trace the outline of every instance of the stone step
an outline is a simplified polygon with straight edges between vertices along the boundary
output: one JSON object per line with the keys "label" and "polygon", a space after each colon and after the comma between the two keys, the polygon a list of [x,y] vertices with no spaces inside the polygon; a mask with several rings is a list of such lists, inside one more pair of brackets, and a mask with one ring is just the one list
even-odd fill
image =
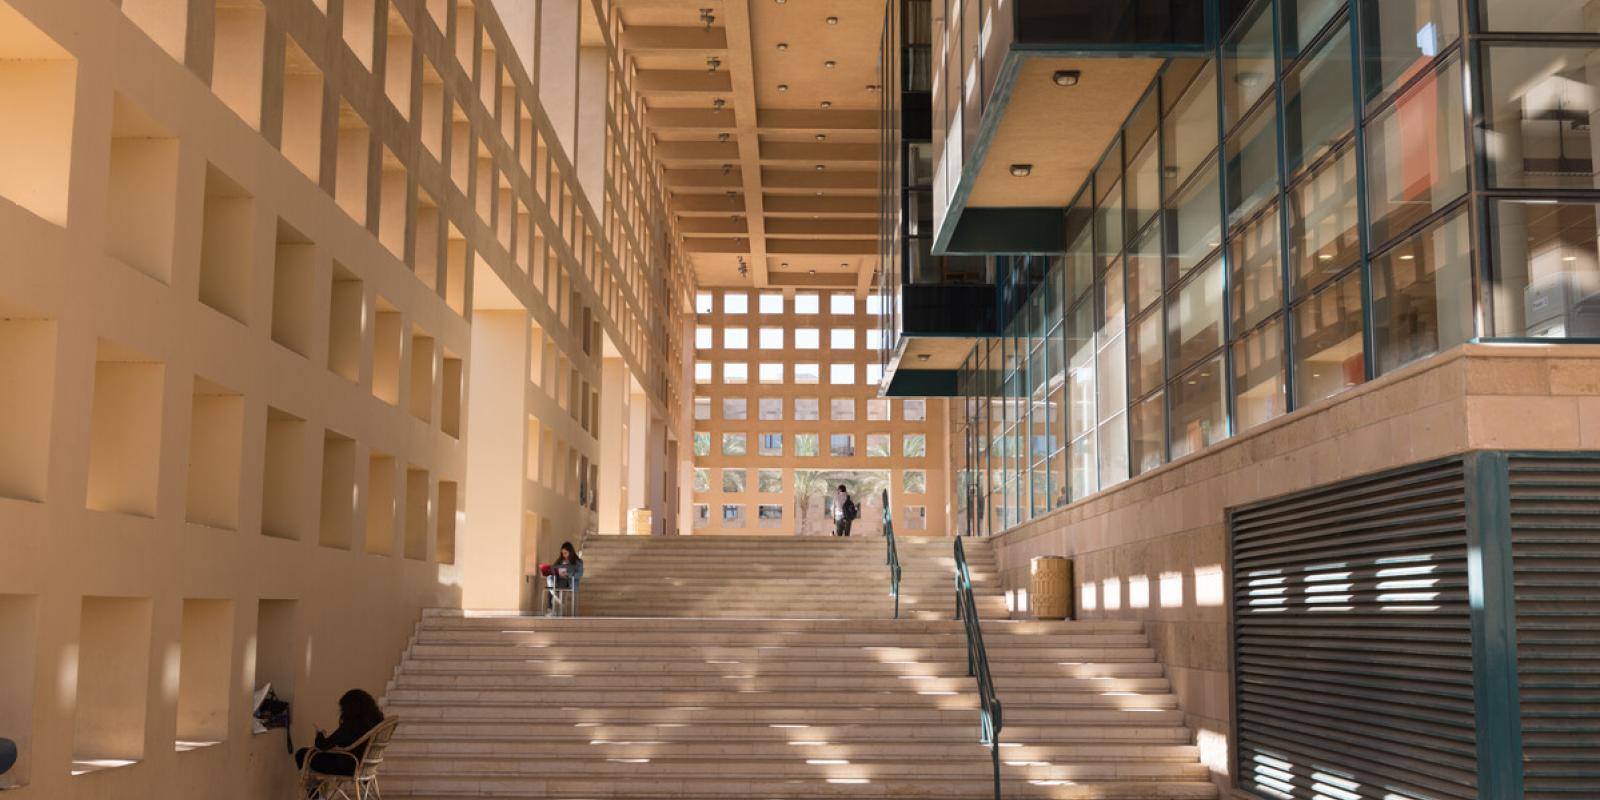
{"label": "stone step", "polygon": [[[702,705],[663,707],[655,704],[566,706],[549,703],[516,705],[386,702],[385,706],[412,723],[430,720],[438,722],[491,722],[533,724],[555,720],[574,728],[619,724],[700,726],[713,724],[828,725],[848,724],[953,725],[975,730],[978,723],[975,708],[891,706],[856,708],[829,707],[789,708],[770,706],[712,706]],[[1004,708],[1006,730],[1023,725],[1086,726],[1100,725],[1169,727],[1183,725],[1183,713],[1175,708],[1130,710],[1111,708],[1035,708],[1012,706]]]}
{"label": "stone step", "polygon": [[[884,635],[864,632],[778,632],[741,631],[719,632],[579,630],[560,631],[471,629],[467,630],[425,629],[418,632],[416,639],[418,643],[484,643],[525,645],[536,644],[617,644],[722,645],[845,646],[878,647],[884,642]],[[984,633],[985,644],[989,651],[1013,647],[1058,647],[1065,643],[1080,646],[1147,646],[1147,637],[1132,633],[1100,633],[1066,634],[1047,637],[992,630]],[[894,637],[895,646],[965,646],[965,632],[957,630],[935,633],[902,634]]]}
{"label": "stone step", "polygon": [[[479,674],[546,676],[553,675],[673,675],[726,674],[732,665],[743,665],[742,661],[717,660],[662,662],[638,660],[577,660],[573,659],[467,660],[431,658],[407,660],[397,670],[397,675],[410,674],[472,675]],[[968,678],[965,660],[936,662],[898,662],[858,661],[804,662],[770,661],[760,663],[762,674],[828,675],[836,678],[912,674]],[[1162,665],[1152,662],[1065,663],[1051,662],[997,662],[991,662],[991,672],[994,677],[1060,679],[1161,677],[1165,674]]]}
{"label": "stone step", "polygon": [[[790,759],[796,755],[794,741],[824,741],[828,743],[805,745],[802,752],[806,758],[848,759],[853,762],[900,758],[918,762],[930,759],[989,759],[988,750],[976,742],[969,728],[964,740],[934,742],[886,736],[878,740],[841,743],[810,735],[761,741],[702,737],[692,740],[639,739],[599,737],[563,740],[499,740],[432,738],[396,738],[387,753],[413,757],[513,757],[530,759],[615,757],[663,759],[770,758]],[[1131,761],[1192,763],[1198,760],[1198,747],[1187,744],[1134,743],[1021,744],[1003,749],[1005,762],[1046,761],[1061,763],[1094,763]]]}
{"label": "stone step", "polygon": [[[525,722],[439,721],[410,719],[396,732],[395,741],[486,742],[526,743],[588,741],[717,742],[786,743],[797,740],[821,740],[837,746],[873,746],[890,742],[901,744],[955,744],[965,748],[974,741],[975,721],[969,716],[961,722],[925,722],[914,725],[865,723],[773,723],[705,722],[686,724],[573,723],[565,719],[542,719]],[[1071,726],[1009,724],[1004,728],[1002,748],[1009,756],[1015,748],[1053,747],[1068,744],[1181,744],[1187,746],[1191,737],[1188,729],[1177,725],[1119,724],[1083,720],[1087,712],[1076,712],[1076,721]]]}
{"label": "stone step", "polygon": [[[561,776],[567,778],[589,776],[597,780],[617,780],[631,775],[655,781],[699,777],[708,783],[782,779],[823,780],[830,778],[877,779],[956,779],[993,774],[988,750],[974,741],[964,757],[897,758],[884,759],[812,757],[808,747],[797,747],[786,757],[721,755],[716,757],[614,756],[599,754],[558,758],[548,756],[410,755],[403,760],[386,761],[384,777],[443,772],[496,778]],[[1059,762],[1031,760],[1002,761],[1002,777],[1018,781],[1047,780],[1095,781],[1137,779],[1206,780],[1210,771],[1196,760],[1186,762],[1125,760]]]}
{"label": "stone step", "polygon": [[[670,689],[595,689],[554,684],[536,689],[510,689],[438,687],[425,689],[396,687],[387,694],[393,704],[483,704],[495,706],[555,706],[567,709],[604,706],[642,706],[673,707],[711,705],[723,708],[764,707],[777,708],[886,708],[895,707],[978,708],[977,694],[969,690],[933,690],[910,687],[891,690],[800,688],[755,689],[742,687],[725,690],[678,687]],[[1177,708],[1175,695],[1164,693],[1131,693],[1092,691],[1034,691],[1004,687],[997,690],[1002,702],[1037,709],[1080,708],[1135,709],[1140,708]]]}
{"label": "stone step", "polygon": [[[932,662],[965,663],[968,651],[963,643],[940,646],[880,647],[817,646],[789,647],[780,645],[745,647],[726,645],[687,646],[636,644],[572,644],[518,646],[509,642],[496,645],[418,644],[412,648],[411,658],[471,658],[524,660],[528,658],[593,660],[700,661],[711,659],[749,662],[770,659],[793,661],[845,661],[869,656],[881,662]],[[1047,646],[1013,648],[1000,647],[988,652],[990,661],[1101,662],[1152,661],[1154,651],[1146,646]]]}
{"label": "stone step", "polygon": [[[595,619],[552,618],[525,615],[519,612],[464,612],[454,609],[426,609],[419,627],[426,629],[464,629],[491,628],[497,630],[523,629],[561,631],[748,631],[771,632],[796,631],[839,631],[840,623],[831,621],[744,619],[712,619],[693,621],[663,621],[645,618]],[[1143,633],[1143,624],[1139,622],[1104,620],[1051,621],[1046,620],[985,621],[984,630],[986,637],[999,632],[1045,636],[1085,633]],[[848,631],[887,634],[934,632],[964,635],[964,626],[957,621],[850,620]]]}
{"label": "stone step", "polygon": [[[576,674],[559,678],[546,674],[498,674],[432,675],[404,672],[397,675],[393,685],[400,689],[446,688],[476,691],[498,689],[543,689],[551,687],[614,688],[777,690],[826,689],[848,684],[851,691],[891,691],[911,687],[917,690],[968,691],[973,689],[973,678],[963,675],[940,676],[922,674],[873,676],[851,675],[847,682],[835,674],[819,671],[808,674],[759,674],[741,671],[749,668],[734,665],[722,667],[722,673],[684,674],[676,671],[653,674]],[[1014,676],[1004,684],[1008,690],[1060,691],[1065,693],[1096,692],[1167,693],[1171,688],[1166,678],[1100,678],[1082,679],[1063,677],[1034,678]]]}
{"label": "stone step", "polygon": [[[929,800],[987,800],[993,796],[990,776],[986,773],[968,779],[908,780],[833,778],[797,780],[743,780],[728,782],[698,778],[644,781],[552,778],[542,779],[517,776],[477,776],[462,782],[448,773],[411,773],[383,778],[384,797],[418,800],[458,800],[462,798],[497,798],[507,800],[722,800],[728,798],[774,800],[813,800],[858,797],[925,798]],[[1216,786],[1206,781],[1156,781],[1131,779],[1116,781],[1010,781],[1004,786],[1005,798],[1039,798],[1043,800],[1212,800],[1218,796]]]}

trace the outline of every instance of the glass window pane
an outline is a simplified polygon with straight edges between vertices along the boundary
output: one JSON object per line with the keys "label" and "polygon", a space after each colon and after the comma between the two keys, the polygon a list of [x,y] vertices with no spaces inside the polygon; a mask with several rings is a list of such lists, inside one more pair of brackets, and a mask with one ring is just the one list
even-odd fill
{"label": "glass window pane", "polygon": [[[1194,77],[1168,115],[1163,130],[1165,141],[1165,174],[1169,193],[1186,182],[1204,167],[1214,168],[1214,161],[1211,157],[1218,145],[1216,72],[1214,64],[1207,62]],[[1175,96],[1181,87],[1167,86],[1169,96]]]}
{"label": "glass window pane", "polygon": [[697,326],[695,330],[695,348],[699,350],[708,350],[714,348],[714,336],[712,328],[708,326]]}
{"label": "glass window pane", "polygon": [[836,364],[829,364],[829,383],[832,385],[852,385],[856,383],[855,364]]}
{"label": "glass window pane", "polygon": [[820,298],[818,294],[814,292],[798,292],[794,298],[794,313],[799,314],[817,314],[820,310]]}
{"label": "glass window pane", "polygon": [[1282,7],[1283,45],[1285,59],[1296,57],[1325,26],[1332,16],[1346,6],[1346,0],[1279,0]]}
{"label": "glass window pane", "polygon": [[721,491],[725,493],[741,493],[745,490],[747,477],[745,469],[722,469]]}
{"label": "glass window pane", "polygon": [[695,468],[693,475],[693,491],[698,492],[711,492],[710,470],[706,468]]}
{"label": "glass window pane", "polygon": [[855,299],[854,295],[842,293],[836,293],[831,295],[829,300],[830,306],[830,313],[834,315],[851,315],[855,313]]}
{"label": "glass window pane", "polygon": [[722,455],[733,456],[733,455],[742,456],[747,454],[747,435],[743,433],[723,433],[722,438]]}
{"label": "glass window pane", "polygon": [[903,450],[902,455],[908,458],[918,458],[926,456],[926,437],[922,434],[907,434],[902,437]]}
{"label": "glass window pane", "polygon": [[1223,45],[1223,95],[1226,126],[1231,129],[1256,102],[1272,87],[1274,74],[1272,2],[1263,0],[1252,8]]}
{"label": "glass window pane", "polygon": [[870,421],[885,421],[890,419],[890,400],[886,398],[869,398],[867,401],[867,409],[866,418]]}
{"label": "glass window pane", "polygon": [[1095,434],[1092,432],[1071,444],[1068,456],[1070,475],[1070,498],[1075,499],[1082,498],[1096,491],[1098,484],[1097,470],[1098,460]]}
{"label": "glass window pane", "polygon": [[796,398],[794,402],[795,408],[795,414],[794,418],[798,421],[811,421],[819,419],[820,407],[820,402],[818,398]]}
{"label": "glass window pane", "polygon": [[1372,291],[1377,367],[1380,374],[1465,342],[1472,334],[1471,238],[1467,216],[1464,210],[1373,259],[1372,270]]}
{"label": "glass window pane", "polygon": [[1249,329],[1281,309],[1281,262],[1278,209],[1273,207],[1261,216],[1245,224],[1229,241],[1233,329],[1240,331]]}
{"label": "glass window pane", "polygon": [[695,456],[708,456],[710,453],[711,435],[709,432],[697,432],[693,434],[693,452]]}
{"label": "glass window pane", "polygon": [[1065,266],[1067,274],[1067,290],[1069,304],[1082,296],[1092,288],[1097,263],[1093,251],[1093,233],[1092,226],[1084,222],[1084,215],[1081,209],[1074,208],[1068,212],[1069,241],[1065,257]]}
{"label": "glass window pane", "polygon": [[1160,299],[1162,286],[1162,272],[1160,224],[1156,223],[1130,246],[1127,260],[1128,274],[1129,307],[1137,314]]}
{"label": "glass window pane", "polygon": [[812,350],[819,349],[820,345],[820,330],[815,328],[799,328],[794,331],[794,342],[796,349],[805,350]]}
{"label": "glass window pane", "polygon": [[1235,400],[1235,425],[1239,431],[1247,430],[1283,414],[1286,410],[1285,382],[1283,375],[1283,334],[1281,318],[1273,321],[1233,345]]}
{"label": "glass window pane", "polygon": [[784,402],[782,398],[760,398],[758,402],[758,416],[761,421],[776,421],[784,419]]}
{"label": "glass window pane", "polygon": [[1466,153],[1463,116],[1461,67],[1454,60],[1441,71],[1424,79],[1401,96],[1390,109],[1367,125],[1367,180],[1373,244],[1378,246],[1460,196],[1466,189]]}
{"label": "glass window pane", "polygon": [[1225,150],[1228,197],[1228,221],[1231,225],[1272,198],[1279,190],[1279,182],[1276,108],[1269,102],[1262,107],[1229,138]]}
{"label": "glass window pane", "polygon": [[870,458],[885,458],[890,456],[891,434],[866,434],[866,455]]}
{"label": "glass window pane", "polygon": [[766,314],[779,314],[783,313],[784,307],[784,298],[781,292],[763,292],[759,295],[758,306],[759,313]]}
{"label": "glass window pane", "polygon": [[1359,272],[1352,273],[1293,308],[1295,368],[1295,407],[1300,408],[1330,397],[1365,382],[1364,374],[1361,289]]}
{"label": "glass window pane", "polygon": [[696,397],[693,402],[694,412],[694,419],[699,420],[709,420],[711,417],[711,400],[707,397]]}
{"label": "glass window pane", "polygon": [[1354,150],[1350,149],[1338,158],[1326,163],[1289,193],[1290,262],[1293,272],[1293,295],[1301,296],[1357,261],[1360,256],[1358,190]]}
{"label": "glass window pane", "polygon": [[854,436],[850,434],[830,434],[830,455],[834,457],[853,457],[855,453],[854,448]]}
{"label": "glass window pane", "polygon": [[820,368],[818,364],[814,363],[796,363],[794,369],[794,382],[797,384],[816,384],[820,382]]}
{"label": "glass window pane", "polygon": [[759,469],[758,475],[757,491],[761,493],[781,493],[783,489],[783,469]]}
{"label": "glass window pane", "polygon": [[713,379],[713,366],[710,362],[698,361],[694,365],[694,378],[696,384],[710,384]]}
{"label": "glass window pane", "polygon": [[726,362],[723,365],[723,384],[745,384],[748,380],[748,363]]}
{"label": "glass window pane", "polygon": [[1564,337],[1600,337],[1600,231],[1596,231],[1600,205],[1590,203],[1504,200],[1492,203],[1490,223],[1497,246],[1490,282],[1492,291],[1495,336]]}
{"label": "glass window pane", "polygon": [[[1160,205],[1160,172],[1159,151],[1156,138],[1152,135],[1137,154],[1131,157],[1128,167],[1128,185],[1127,196],[1130,230],[1138,230],[1158,212]],[[1153,105],[1147,106],[1153,114]]]}
{"label": "glass window pane", "polygon": [[[1503,187],[1600,189],[1595,169],[1591,123],[1595,116],[1600,95],[1600,47],[1495,47],[1485,48],[1486,73],[1485,90],[1488,101],[1486,144],[1491,185]],[[1600,14],[1589,12],[1599,20]]]}
{"label": "glass window pane", "polygon": [[1094,339],[1092,323],[1093,304],[1086,302],[1081,304],[1070,314],[1066,332],[1069,361],[1069,401],[1068,426],[1069,436],[1074,439],[1092,431],[1097,421],[1095,406]]}
{"label": "glass window pane", "polygon": [[1175,460],[1200,450],[1227,437],[1226,412],[1226,385],[1223,362],[1220,357],[1173,381],[1168,392],[1171,399],[1170,442],[1171,459]]}
{"label": "glass window pane", "polygon": [[1220,348],[1223,342],[1223,317],[1224,311],[1223,262],[1219,259],[1214,261],[1198,275],[1173,294],[1167,313],[1170,355],[1172,362],[1171,372],[1179,372]]}
{"label": "glass window pane", "polygon": [[1168,280],[1174,284],[1188,271],[1202,262],[1221,245],[1221,201],[1216,162],[1210,160],[1201,172],[1170,201],[1170,214],[1165,217],[1169,252]]}
{"label": "glass window pane", "polygon": [[1130,391],[1133,397],[1141,397],[1162,385],[1163,346],[1162,314],[1156,310],[1130,325],[1129,368]]}
{"label": "glass window pane", "polygon": [[927,479],[926,472],[922,470],[907,470],[902,473],[902,491],[907,494],[925,494],[927,489]]}
{"label": "glass window pane", "polygon": [[795,455],[801,457],[816,457],[819,453],[819,434],[795,434]]}
{"label": "glass window pane", "polygon": [[1165,446],[1164,398],[1160,392],[1150,398],[1136,405],[1130,415],[1132,448],[1131,463],[1134,474],[1142,474],[1158,467],[1164,462]]}
{"label": "glass window pane", "polygon": [[1288,168],[1291,174],[1329,152],[1351,131],[1355,113],[1355,101],[1353,93],[1353,67],[1348,28],[1323,44],[1316,53],[1285,77],[1283,84],[1285,112],[1284,132]]}
{"label": "glass window pane", "polygon": [[784,348],[784,332],[782,328],[777,328],[765,327],[760,329],[759,334],[759,348],[766,350],[775,350]]}
{"label": "glass window pane", "polygon": [[[1120,254],[1124,241],[1124,219],[1121,183],[1113,178],[1118,172],[1108,167],[1102,167],[1102,174],[1108,173],[1113,176],[1095,212],[1095,246],[1098,262],[1103,264]],[[1113,154],[1108,158],[1115,159],[1119,148],[1113,148]]]}
{"label": "glass window pane", "polygon": [[1360,0],[1361,40],[1367,99],[1375,99],[1417,74],[1424,66],[1458,38],[1460,33],[1457,0]]}
{"label": "glass window pane", "polygon": [[723,419],[733,421],[742,421],[747,419],[747,398],[724,398],[722,403],[723,407]]}
{"label": "glass window pane", "polygon": [[856,405],[855,398],[831,398],[830,403],[830,419],[834,421],[854,421],[856,417]]}
{"label": "glass window pane", "polygon": [[926,399],[913,398],[902,401],[902,419],[906,421],[924,421],[926,418]]}
{"label": "glass window pane", "polygon": [[1481,23],[1486,31],[1506,32],[1600,33],[1600,16],[1595,13],[1593,4],[1580,0],[1480,0]]}
{"label": "glass window pane", "polygon": [[1101,425],[1098,431],[1098,467],[1099,489],[1103,490],[1129,479],[1129,463],[1127,414],[1120,413]]}
{"label": "glass window pane", "polygon": [[783,433],[761,433],[758,437],[758,456],[783,456]]}
{"label": "glass window pane", "polygon": [[723,310],[725,314],[744,314],[748,313],[748,294],[741,292],[730,292],[723,295]]}
{"label": "glass window pane", "polygon": [[724,328],[723,335],[724,349],[737,350],[741,350],[748,349],[748,329],[740,327]]}
{"label": "glass window pane", "polygon": [[714,310],[714,298],[711,292],[697,292],[695,299],[696,314],[711,314]]}
{"label": "glass window pane", "polygon": [[848,328],[835,328],[830,330],[830,347],[835,350],[843,350],[854,349],[855,345],[855,330]]}
{"label": "glass window pane", "polygon": [[1101,349],[1097,357],[1097,369],[1098,387],[1097,406],[1102,421],[1122,412],[1127,403],[1126,366],[1126,344],[1124,336],[1118,335],[1106,343]]}

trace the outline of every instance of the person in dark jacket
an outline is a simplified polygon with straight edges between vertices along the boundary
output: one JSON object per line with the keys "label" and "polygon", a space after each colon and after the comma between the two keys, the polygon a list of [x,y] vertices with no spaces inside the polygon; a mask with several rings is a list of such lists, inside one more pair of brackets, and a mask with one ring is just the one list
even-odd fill
{"label": "person in dark jacket", "polygon": [[[311,766],[313,771],[329,775],[352,775],[356,761],[341,755],[332,754],[322,751],[349,748],[384,720],[384,716],[373,696],[361,689],[350,689],[339,700],[340,714],[338,727],[330,734],[317,727]],[[303,768],[308,754],[313,752],[313,748],[294,749],[291,732],[288,738],[290,751],[294,756],[297,768]],[[365,744],[350,751],[358,760],[364,755]]]}

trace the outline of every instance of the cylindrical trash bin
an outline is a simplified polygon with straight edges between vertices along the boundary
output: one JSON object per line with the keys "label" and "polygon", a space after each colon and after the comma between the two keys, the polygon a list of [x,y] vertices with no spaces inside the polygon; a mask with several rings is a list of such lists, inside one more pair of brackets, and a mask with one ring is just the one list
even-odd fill
{"label": "cylindrical trash bin", "polygon": [[1031,582],[1030,591],[1030,603],[1035,619],[1067,620],[1071,614],[1071,564],[1067,558],[1056,556],[1043,556],[1033,558],[1030,563]]}

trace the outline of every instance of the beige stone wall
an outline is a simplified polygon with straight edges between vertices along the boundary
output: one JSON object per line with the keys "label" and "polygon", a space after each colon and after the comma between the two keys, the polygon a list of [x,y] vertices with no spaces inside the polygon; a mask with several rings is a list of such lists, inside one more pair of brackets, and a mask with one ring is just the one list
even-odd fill
{"label": "beige stone wall", "polygon": [[1079,618],[1144,621],[1209,763],[1222,781],[1227,779],[1231,702],[1225,513],[1229,508],[1384,469],[1478,449],[1578,450],[1600,448],[1600,348],[1588,346],[1520,346],[1466,345],[1384,377],[1318,405],[1260,427],[1001,535],[996,541],[1005,586],[1019,604],[1028,585],[1030,557],[1062,554],[1075,560],[1074,593]]}
{"label": "beige stone wall", "polygon": [[[616,358],[644,391],[629,400],[656,421],[650,459],[665,462],[675,380],[653,331],[664,324],[668,282],[638,279],[659,268],[633,237],[607,237],[620,217],[612,202],[586,198],[492,9],[443,0],[0,0],[0,735],[20,741],[24,760],[0,782],[16,798],[287,797],[292,774],[281,733],[250,734],[250,692],[269,679],[295,703],[297,737],[336,723],[336,697],[353,685],[380,695],[423,607],[517,604],[523,562],[593,520],[579,487],[595,490],[602,358]],[[471,477],[505,464],[503,486]],[[530,420],[539,423],[538,450],[527,447]]]}

